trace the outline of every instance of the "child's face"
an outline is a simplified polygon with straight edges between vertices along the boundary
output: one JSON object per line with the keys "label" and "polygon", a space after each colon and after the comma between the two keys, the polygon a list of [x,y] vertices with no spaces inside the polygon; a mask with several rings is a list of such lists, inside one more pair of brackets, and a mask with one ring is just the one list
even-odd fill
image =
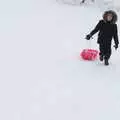
{"label": "child's face", "polygon": [[112,21],[113,17],[112,14],[108,14],[107,17],[107,21]]}

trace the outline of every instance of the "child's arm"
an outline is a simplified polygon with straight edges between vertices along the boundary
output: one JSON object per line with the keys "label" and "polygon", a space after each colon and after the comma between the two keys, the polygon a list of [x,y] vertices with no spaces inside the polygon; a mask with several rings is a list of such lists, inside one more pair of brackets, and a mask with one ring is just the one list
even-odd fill
{"label": "child's arm", "polygon": [[100,30],[103,20],[99,21],[99,22],[91,33],[86,36],[86,39],[89,40],[90,40],[91,37]]}
{"label": "child's arm", "polygon": [[102,20],[100,21],[99,22],[96,26],[92,31],[90,34],[92,36],[97,33],[100,29],[101,28],[101,24],[103,21]]}
{"label": "child's arm", "polygon": [[115,23],[114,32],[114,36],[113,34],[114,41],[116,46],[118,46],[119,42],[118,38],[118,34],[117,25]]}

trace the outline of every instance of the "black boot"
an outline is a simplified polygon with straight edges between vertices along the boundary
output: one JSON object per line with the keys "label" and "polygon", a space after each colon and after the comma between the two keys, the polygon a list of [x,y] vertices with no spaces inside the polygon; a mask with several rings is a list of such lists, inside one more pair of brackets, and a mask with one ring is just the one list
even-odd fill
{"label": "black boot", "polygon": [[100,61],[103,61],[104,57],[103,55],[100,55],[100,59],[99,57]]}
{"label": "black boot", "polygon": [[107,66],[109,65],[108,59],[105,59],[104,63],[105,62],[104,64]]}

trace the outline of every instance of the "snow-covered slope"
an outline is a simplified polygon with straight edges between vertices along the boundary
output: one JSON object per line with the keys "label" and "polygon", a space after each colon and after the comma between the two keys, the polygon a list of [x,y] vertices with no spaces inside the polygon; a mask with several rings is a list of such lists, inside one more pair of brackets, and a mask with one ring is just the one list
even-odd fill
{"label": "snow-covered slope", "polygon": [[58,4],[54,1],[22,0],[18,2],[11,0],[11,3],[7,0],[0,5],[1,12],[0,27],[0,90],[0,119],[3,120],[89,120],[120,120],[120,77],[119,79],[120,71],[120,51],[115,51],[113,48],[113,54],[110,62],[110,66],[106,67],[98,60],[94,62],[85,62],[79,59],[80,51],[84,48],[90,47],[98,49],[96,42],[96,36],[90,43],[83,38],[96,24],[101,17],[101,12],[93,5],[88,7],[84,6],[78,7]]}

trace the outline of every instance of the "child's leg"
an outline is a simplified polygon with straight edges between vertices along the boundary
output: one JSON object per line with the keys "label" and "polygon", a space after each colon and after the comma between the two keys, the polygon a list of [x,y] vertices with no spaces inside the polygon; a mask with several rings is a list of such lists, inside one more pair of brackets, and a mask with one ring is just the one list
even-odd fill
{"label": "child's leg", "polygon": [[111,45],[107,45],[109,46],[106,46],[105,51],[105,59],[108,59],[109,60],[111,56]]}
{"label": "child's leg", "polygon": [[107,45],[105,48],[105,65],[109,65],[109,62],[108,62],[110,58],[111,54],[111,45]]}
{"label": "child's leg", "polygon": [[99,56],[100,54],[100,61],[103,61],[105,53],[104,52],[104,48],[103,44],[100,44],[99,47],[100,51]]}

